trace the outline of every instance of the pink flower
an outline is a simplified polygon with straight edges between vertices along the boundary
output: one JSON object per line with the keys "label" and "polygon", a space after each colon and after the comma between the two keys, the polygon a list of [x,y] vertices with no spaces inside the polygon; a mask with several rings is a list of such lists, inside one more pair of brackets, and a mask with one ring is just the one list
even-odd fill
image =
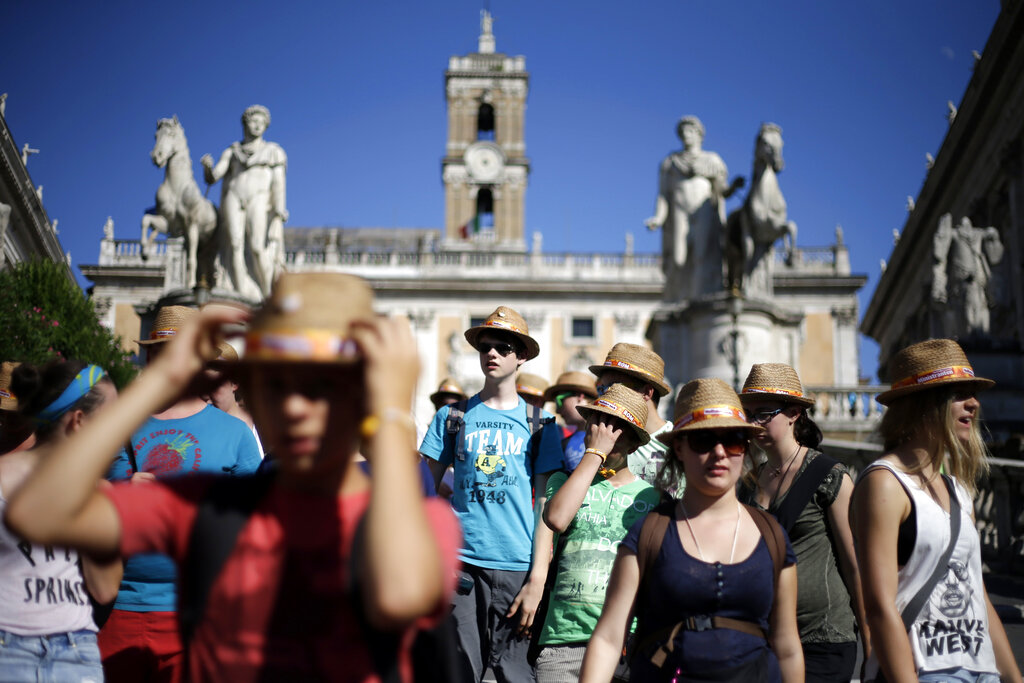
{"label": "pink flower", "polygon": [[55,327],[59,326],[59,322],[57,320],[53,320],[51,324]]}

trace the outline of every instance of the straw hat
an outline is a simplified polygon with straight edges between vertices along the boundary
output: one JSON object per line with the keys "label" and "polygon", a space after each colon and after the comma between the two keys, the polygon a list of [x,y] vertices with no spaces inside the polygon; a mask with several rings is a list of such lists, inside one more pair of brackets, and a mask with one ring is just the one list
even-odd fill
{"label": "straw hat", "polygon": [[218,354],[218,359],[230,362],[234,362],[240,360],[237,352],[232,345],[225,341],[221,341],[217,346]]}
{"label": "straw hat", "polygon": [[994,386],[994,381],[976,376],[962,348],[954,341],[947,339],[934,339],[912,345],[900,351],[891,358],[889,373],[893,380],[890,390],[880,394],[875,398],[881,404],[888,405],[894,400],[904,395],[928,389],[955,384],[971,385],[976,392]]}
{"label": "straw hat", "polygon": [[621,384],[614,384],[606,393],[589,404],[578,406],[577,411],[585,418],[589,418],[590,412],[598,412],[614,416],[623,420],[631,426],[639,439],[641,447],[650,441],[650,434],[646,431],[647,407],[642,395]]}
{"label": "straw hat", "polygon": [[680,432],[717,428],[744,429],[757,433],[764,431],[761,427],[748,423],[739,398],[731,387],[719,379],[702,378],[689,381],[681,390],[676,400],[672,430],[656,437],[669,446]]}
{"label": "straw hat", "polygon": [[745,405],[747,401],[755,401],[776,399],[785,402],[790,402],[809,407],[814,405],[815,401],[804,394],[801,382],[797,373],[791,366],[783,363],[764,363],[753,365],[747,377],[740,395],[740,399]]}
{"label": "straw hat", "polygon": [[16,397],[11,391],[11,382],[14,369],[18,367],[21,363],[4,361],[0,366],[0,410],[14,411],[18,409],[18,402]]}
{"label": "straw hat", "polygon": [[515,336],[525,345],[527,351],[526,360],[532,359],[539,355],[539,343],[529,335],[528,326],[524,318],[517,311],[505,306],[499,306],[494,312],[489,315],[482,325],[470,328],[465,331],[465,338],[473,348],[477,348],[477,339],[481,333],[488,331],[496,331],[509,333]]}
{"label": "straw hat", "polygon": [[540,376],[529,373],[518,373],[516,381],[516,390],[518,394],[539,397],[545,397],[545,391],[548,387],[548,382]]}
{"label": "straw hat", "polygon": [[543,395],[546,401],[553,401],[558,394],[570,391],[582,393],[593,399],[598,397],[595,381],[594,377],[589,374],[578,371],[563,372],[557,379],[555,384],[547,388]]}
{"label": "straw hat", "polygon": [[365,280],[345,273],[283,273],[276,281],[269,296],[252,320],[246,335],[246,352],[240,363],[270,363],[274,362],[348,364],[359,360],[357,345],[349,337],[350,326],[355,321],[371,320],[375,317],[372,290]]}
{"label": "straw hat", "polygon": [[166,306],[159,309],[151,329],[149,339],[143,340],[136,340],[137,344],[148,345],[169,341],[187,321],[198,315],[198,310],[190,307],[174,305],[176,306]]}
{"label": "straw hat", "polygon": [[458,383],[454,379],[445,377],[440,383],[437,390],[429,396],[431,403],[435,402],[441,397],[447,395],[455,396],[460,400],[467,398],[466,394]]}
{"label": "straw hat", "polygon": [[671,388],[664,380],[664,360],[653,351],[643,346],[629,343],[616,343],[608,353],[602,365],[593,365],[589,367],[590,372],[597,376],[606,370],[615,370],[638,378],[653,385],[659,396],[664,396],[671,392]]}

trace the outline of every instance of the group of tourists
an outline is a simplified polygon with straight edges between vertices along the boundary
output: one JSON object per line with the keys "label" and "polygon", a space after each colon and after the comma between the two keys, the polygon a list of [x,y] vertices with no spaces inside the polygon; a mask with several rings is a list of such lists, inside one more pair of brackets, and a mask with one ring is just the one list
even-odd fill
{"label": "group of tourists", "polygon": [[[0,681],[467,681],[480,682],[490,670],[499,682],[718,681],[1022,681],[1009,641],[985,591],[972,500],[976,479],[986,466],[977,393],[994,383],[976,376],[955,341],[931,340],[905,348],[891,360],[892,388],[877,397],[887,408],[880,426],[885,455],[852,478],[848,467],[826,454],[797,371],[781,362],[753,365],[740,393],[718,379],[695,378],[678,389],[670,422],[658,416],[659,401],[671,393],[663,359],[645,346],[619,342],[589,371],[567,371],[550,384],[519,369],[541,351],[521,314],[503,305],[464,334],[479,356],[484,387],[471,397],[447,377],[430,397],[437,411],[423,433],[410,412],[420,365],[408,322],[375,315],[371,289],[357,277],[327,273],[285,274],[255,314],[227,306],[161,308],[144,347],[147,367],[120,395],[102,368],[68,359],[37,366],[4,362],[0,380]],[[239,357],[224,335],[244,328],[245,353]]]}

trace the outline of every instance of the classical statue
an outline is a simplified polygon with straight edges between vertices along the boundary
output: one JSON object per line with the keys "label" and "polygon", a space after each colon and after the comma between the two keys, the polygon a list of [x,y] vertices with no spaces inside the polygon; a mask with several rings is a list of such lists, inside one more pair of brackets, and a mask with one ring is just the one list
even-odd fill
{"label": "classical statue", "polygon": [[754,160],[750,190],[743,205],[730,213],[727,222],[726,258],[730,291],[747,296],[768,296],[772,295],[773,245],[781,236],[784,240],[787,260],[792,258],[797,232],[797,224],[787,219],[787,205],[779,187],[777,175],[784,167],[782,152],[783,142],[781,128],[773,123],[764,123],[761,127],[755,143]]}
{"label": "classical statue", "polygon": [[201,158],[206,182],[211,185],[222,179],[219,232],[222,245],[224,267],[232,289],[247,298],[260,299],[266,296],[283,261],[283,225],[287,220],[285,179],[287,160],[284,150],[276,143],[265,141],[263,135],[270,123],[270,114],[266,106],[252,105],[242,115],[243,140],[234,143],[224,151],[216,165],[209,153]]}
{"label": "classical statue", "polygon": [[114,222],[111,216],[108,216],[103,226],[103,234],[105,240],[114,240]]}
{"label": "classical statue", "polygon": [[684,148],[667,156],[661,164],[655,214],[644,222],[651,231],[662,227],[663,268],[665,275],[664,297],[668,300],[688,299],[722,290],[723,261],[722,242],[725,219],[724,200],[736,187],[727,187],[727,166],[717,154],[701,149],[706,129],[696,116],[687,116],[680,119],[676,130]]}
{"label": "classical statue", "polygon": [[[166,169],[164,179],[156,192],[156,206],[144,215],[141,222],[141,235],[142,255],[146,256],[157,233],[164,233],[171,237],[185,237],[186,267],[185,284],[192,289],[201,279],[212,285],[217,249],[214,238],[217,225],[217,213],[212,203],[203,196],[194,178],[192,164],[184,131],[176,116],[172,119],[160,119],[157,124],[156,141],[150,155],[155,166]],[[104,228],[106,236],[108,227],[112,239],[113,221],[109,219]]]}
{"label": "classical statue", "polygon": [[974,227],[970,219],[964,216],[954,228],[952,215],[948,213],[941,216],[933,241],[933,274],[931,294],[933,301],[946,311],[946,318],[942,335],[965,337],[988,334],[990,330],[990,310],[996,299],[991,268],[1001,262],[1005,250],[996,227]]}

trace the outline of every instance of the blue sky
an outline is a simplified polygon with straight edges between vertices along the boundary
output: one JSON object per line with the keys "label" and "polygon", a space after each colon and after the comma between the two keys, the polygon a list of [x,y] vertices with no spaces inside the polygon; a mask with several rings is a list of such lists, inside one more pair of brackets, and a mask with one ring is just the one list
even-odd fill
{"label": "blue sky", "polygon": [[[642,225],[653,209],[659,160],[678,145],[673,126],[682,114],[696,114],[707,127],[705,147],[721,154],[731,174],[749,175],[754,138],[762,121],[774,121],[784,129],[786,169],[779,178],[803,247],[832,244],[836,223],[843,226],[854,269],[871,277],[861,297],[862,314],[892,245],[891,230],[903,228],[907,195],[917,195],[925,176],[925,153],[936,154],[947,129],[946,101],[958,103],[971,76],[972,50],[982,51],[999,11],[999,0],[865,0],[861,2],[697,2],[673,0],[629,3],[490,0],[498,51],[525,55],[531,76],[525,135],[532,169],[527,196],[527,232],[542,231],[545,251],[622,251],[626,232],[634,233],[637,252],[657,252],[660,238]],[[153,202],[163,173],[148,160],[157,119],[177,114],[185,128],[199,180],[201,154],[217,154],[240,136],[239,115],[252,102],[269,106],[274,120],[266,136],[287,150],[289,225],[441,227],[444,211],[440,169],[446,131],[443,73],[450,55],[475,51],[481,3],[465,0],[428,3],[304,2],[57,3],[41,0],[7,4],[0,91],[9,93],[6,118],[17,143],[41,149],[28,166],[75,265],[97,262],[103,222],[111,214],[118,238],[138,238],[140,216]],[[863,374],[874,374],[876,348],[865,342],[861,359]]]}

